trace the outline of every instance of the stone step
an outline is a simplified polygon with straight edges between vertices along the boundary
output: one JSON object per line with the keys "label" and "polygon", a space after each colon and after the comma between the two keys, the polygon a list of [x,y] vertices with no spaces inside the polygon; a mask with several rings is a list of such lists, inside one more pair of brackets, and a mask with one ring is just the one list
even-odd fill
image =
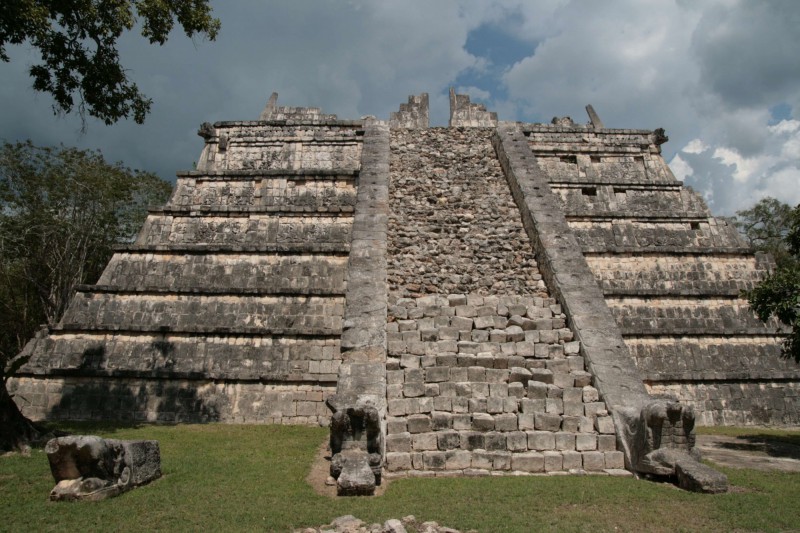
{"label": "stone step", "polygon": [[327,205],[266,205],[218,206],[203,204],[195,206],[184,206],[172,204],[164,207],[148,209],[148,214],[153,215],[196,218],[207,217],[232,218],[267,214],[273,216],[290,217],[315,216],[313,215],[351,217],[354,210],[353,205],[331,203]]}
{"label": "stone step", "polygon": [[744,253],[749,249],[733,226],[715,219],[699,222],[642,222],[634,220],[608,221],[570,221],[569,225],[584,252],[606,252],[628,250],[642,252],[668,252],[678,249],[695,248],[699,250],[712,250],[716,253],[719,248],[737,249],[739,253]]}
{"label": "stone step", "polygon": [[216,128],[248,128],[270,126],[279,128],[303,126],[326,127],[333,129],[339,128],[346,129],[354,129],[361,135],[363,135],[363,121],[359,120],[343,120],[331,118],[336,115],[321,115],[321,118],[313,118],[306,116],[302,116],[291,119],[278,119],[250,121],[219,121],[212,124]]}
{"label": "stone step", "polygon": [[270,179],[284,179],[288,181],[296,180],[303,181],[319,181],[340,180],[349,181],[357,179],[360,169],[315,169],[260,169],[256,170],[250,169],[224,170],[188,170],[175,172],[178,178],[194,179],[196,181],[225,182],[250,181]]}
{"label": "stone step", "polygon": [[76,292],[129,295],[187,295],[210,296],[335,296],[344,296],[345,290],[333,290],[329,288],[308,288],[274,287],[246,288],[230,287],[217,288],[197,287],[178,288],[159,286],[140,285],[136,287],[128,287],[124,288],[114,285],[77,285],[73,287]]}
{"label": "stone step", "polygon": [[718,294],[739,295],[742,291],[751,289],[766,276],[774,264],[764,255],[721,255],[714,251],[705,254],[687,255],[658,254],[588,255],[587,261],[605,294],[619,296],[640,294],[645,295],[681,294],[692,295],[709,295]]}
{"label": "stone step", "polygon": [[710,213],[706,205],[696,193],[677,187],[650,188],[579,183],[568,186],[554,186],[553,191],[559,199],[568,219],[585,217],[614,218],[657,219],[703,220],[709,217]]}
{"label": "stone step", "polygon": [[342,331],[343,297],[231,296],[166,295],[150,295],[77,292],[59,325],[62,330],[90,330],[94,329],[114,331],[150,330],[157,331],[210,331],[224,327],[232,332],[241,331],[260,331],[264,333],[338,334]]}
{"label": "stone step", "polygon": [[326,255],[347,256],[350,248],[349,243],[345,242],[333,243],[296,242],[280,243],[265,243],[259,242],[252,244],[193,243],[169,244],[133,244],[117,245],[113,247],[114,251],[120,253],[143,254],[169,253],[174,254],[272,254],[288,256],[305,255]]}
{"label": "stone step", "polygon": [[[409,477],[426,477],[454,475],[463,475],[469,477],[488,476],[498,472],[533,475],[546,473],[579,472],[605,473],[611,475],[620,475],[624,466],[623,453],[618,451],[590,451],[580,452],[572,450],[531,451],[516,453],[494,449],[500,444],[491,440],[491,450],[477,449],[473,451],[457,449],[445,451],[428,450],[419,452],[387,452],[386,457],[387,477],[394,477],[393,472],[399,472]],[[520,446],[525,436],[515,437],[514,446]]]}
{"label": "stone step", "polygon": [[234,253],[178,254],[163,252],[154,253],[149,252],[115,253],[98,281],[98,286],[112,286],[124,290],[150,290],[161,289],[180,292],[201,287],[206,291],[223,291],[232,289],[269,291],[276,294],[285,292],[331,294],[344,294],[347,259],[345,255],[284,255],[238,254]]}
{"label": "stone step", "polygon": [[338,338],[313,338],[298,336],[277,336],[260,334],[248,336],[236,335],[195,335],[172,333],[114,333],[94,332],[68,333],[55,331],[48,338],[39,340],[29,348],[31,357],[25,368],[27,374],[66,374],[151,377],[156,376],[169,376],[176,379],[205,379],[311,381],[334,382],[341,359]]}
{"label": "stone step", "polygon": [[190,209],[198,211],[220,210],[225,208],[245,210],[292,211],[352,211],[355,204],[355,188],[356,172],[329,172],[325,174],[274,172],[268,175],[265,171],[243,175],[233,175],[229,173],[209,177],[202,174],[192,177],[180,177],[176,188],[167,207],[174,209]]}
{"label": "stone step", "polygon": [[762,335],[725,337],[705,336],[686,337],[682,336],[636,337],[627,337],[625,341],[643,376],[647,381],[738,380],[779,379],[800,376],[800,369],[790,361],[780,356],[783,338],[775,335],[772,331],[763,331]]}
{"label": "stone step", "polygon": [[294,244],[312,243],[316,246],[320,244],[346,244],[350,242],[350,234],[353,217],[324,215],[310,216],[275,216],[258,214],[236,217],[210,216],[200,217],[149,215],[136,241],[137,245],[175,245],[200,244],[253,245],[257,243]]}
{"label": "stone step", "polygon": [[[627,297],[607,297],[606,301],[624,335],[639,334],[646,331],[651,334],[668,335],[689,331],[714,333],[721,331],[748,333],[754,331],[764,332],[767,328],[754,314],[745,300],[738,298],[692,298],[670,297],[647,298]],[[770,324],[770,329],[778,324]]]}
{"label": "stone step", "polygon": [[560,181],[555,178],[548,179],[548,183],[554,193],[562,194],[566,190],[576,190],[581,191],[585,188],[596,188],[598,194],[603,194],[604,189],[616,194],[617,192],[635,194],[655,193],[660,194],[680,194],[684,190],[683,183],[678,181],[664,182],[656,182],[645,180],[638,182],[629,181],[623,185],[614,181],[604,181],[600,179],[590,179],[586,178],[582,181],[570,180]]}

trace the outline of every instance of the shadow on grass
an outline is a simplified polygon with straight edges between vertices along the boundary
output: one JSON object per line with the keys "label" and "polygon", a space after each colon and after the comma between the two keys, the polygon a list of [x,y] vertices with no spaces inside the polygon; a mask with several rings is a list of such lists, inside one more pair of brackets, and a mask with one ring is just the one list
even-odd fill
{"label": "shadow on grass", "polygon": [[800,435],[774,435],[759,433],[760,434],[742,435],[735,437],[737,442],[720,442],[717,446],[724,449],[766,453],[768,455],[772,457],[788,458],[798,460],[800,460]]}

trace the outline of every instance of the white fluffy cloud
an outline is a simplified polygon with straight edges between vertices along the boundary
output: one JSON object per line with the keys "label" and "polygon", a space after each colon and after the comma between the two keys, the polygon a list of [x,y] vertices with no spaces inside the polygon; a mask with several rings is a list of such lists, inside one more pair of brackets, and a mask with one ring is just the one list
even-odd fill
{"label": "white fluffy cloud", "polygon": [[[26,70],[35,60],[25,48],[12,48],[13,62],[0,65],[0,96],[7,104],[0,113],[0,130],[7,140],[30,138],[37,143],[100,147],[109,158],[169,176],[176,170],[190,168],[202,145],[194,133],[200,122],[255,118],[272,90],[279,91],[281,104],[317,106],[348,119],[370,114],[385,118],[410,94],[430,93],[432,123],[446,125],[448,113],[447,87],[455,85],[509,120],[547,121],[557,114],[585,122],[583,106],[591,102],[608,127],[665,128],[672,141],[663,147],[675,173],[706,194],[715,213],[730,214],[766,194],[797,202],[800,128],[800,4],[794,0],[752,2],[744,0],[591,2],[574,0],[404,1],[291,2],[245,0],[214,3],[223,26],[217,43],[191,42],[176,32],[165,47],[151,47],[135,34],[122,39],[122,60],[144,92],[155,99],[153,112],[144,126],[122,123],[109,128],[92,122],[87,135],[78,134],[80,123],[72,117],[53,122],[49,97],[32,93]],[[521,53],[503,63],[503,49],[466,51],[469,37],[488,27],[522,44]],[[774,117],[776,106],[784,110]]]}

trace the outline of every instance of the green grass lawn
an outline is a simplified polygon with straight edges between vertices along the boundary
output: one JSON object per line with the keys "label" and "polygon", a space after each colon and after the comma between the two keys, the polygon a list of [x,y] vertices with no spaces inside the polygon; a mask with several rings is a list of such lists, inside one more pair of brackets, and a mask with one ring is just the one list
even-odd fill
{"label": "green grass lawn", "polygon": [[352,514],[370,523],[411,515],[463,530],[476,529],[482,532],[509,531],[773,531],[800,530],[800,474],[763,473],[751,470],[724,470],[735,490],[723,495],[705,495],[684,492],[669,485],[624,478],[589,476],[409,479],[392,481],[383,496],[364,498],[330,498],[317,494],[305,481],[318,446],[327,437],[328,429],[285,426],[208,425],[117,427],[105,425],[71,425],[66,430],[124,439],[157,439],[161,445],[163,477],[151,484],[103,502],[55,503],[46,499],[53,483],[44,451],[34,450],[30,457],[12,456],[0,457],[0,531],[152,530],[242,530],[283,531],[324,524],[341,515]]}

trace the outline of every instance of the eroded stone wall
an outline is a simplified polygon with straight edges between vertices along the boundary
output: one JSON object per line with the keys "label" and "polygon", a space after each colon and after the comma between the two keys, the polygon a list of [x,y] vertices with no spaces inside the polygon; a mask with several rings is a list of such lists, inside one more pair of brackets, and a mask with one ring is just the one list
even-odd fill
{"label": "eroded stone wall", "polygon": [[544,295],[544,285],[538,272],[531,248],[490,141],[492,129],[432,128],[421,130],[392,130],[391,135],[389,247],[389,292],[412,297],[432,293],[445,294],[454,293]]}
{"label": "eroded stone wall", "polygon": [[9,389],[24,414],[32,419],[69,420],[112,420],[120,422],[208,422],[328,425],[330,416],[324,401],[335,392],[335,383],[299,384],[228,382],[183,379],[155,380],[129,378],[105,379],[91,377],[14,378],[10,380]]}

